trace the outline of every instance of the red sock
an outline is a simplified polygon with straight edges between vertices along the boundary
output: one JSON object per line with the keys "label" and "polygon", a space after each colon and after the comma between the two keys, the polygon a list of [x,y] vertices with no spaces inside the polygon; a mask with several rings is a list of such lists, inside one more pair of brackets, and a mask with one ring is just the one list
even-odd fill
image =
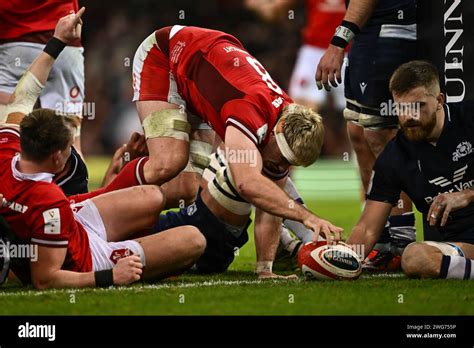
{"label": "red sock", "polygon": [[149,157],[140,157],[133,160],[126,165],[113,180],[106,188],[106,192],[108,192],[130,187],[142,185],[146,185],[147,183],[144,176],[144,164],[148,161]]}
{"label": "red sock", "polygon": [[87,199],[90,199],[104,193],[114,191],[125,188],[147,184],[144,177],[144,164],[148,161],[149,157],[141,157],[135,159],[127,164],[112,181],[110,184],[105,187],[96,190],[88,193],[75,195],[68,198],[71,204],[81,202]]}

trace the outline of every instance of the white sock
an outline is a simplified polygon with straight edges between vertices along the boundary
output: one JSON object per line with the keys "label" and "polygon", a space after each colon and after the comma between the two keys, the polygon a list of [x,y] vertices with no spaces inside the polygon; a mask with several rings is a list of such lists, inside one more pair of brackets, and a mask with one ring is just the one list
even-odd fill
{"label": "white sock", "polygon": [[474,279],[474,269],[472,260],[461,256],[449,256],[443,255],[441,266],[440,277],[448,279]]}
{"label": "white sock", "polygon": [[291,243],[294,240],[287,228],[285,226],[281,226],[280,238],[280,242],[281,242],[285,250],[288,250],[288,248]]}
{"label": "white sock", "polygon": [[[288,228],[295,234],[298,239],[305,243],[312,241],[313,237],[313,231],[308,229],[302,224],[299,222],[291,220],[287,220],[286,219],[282,222]],[[296,188],[290,177],[288,178],[284,188],[286,193],[296,202],[302,204],[304,207],[305,205]]]}

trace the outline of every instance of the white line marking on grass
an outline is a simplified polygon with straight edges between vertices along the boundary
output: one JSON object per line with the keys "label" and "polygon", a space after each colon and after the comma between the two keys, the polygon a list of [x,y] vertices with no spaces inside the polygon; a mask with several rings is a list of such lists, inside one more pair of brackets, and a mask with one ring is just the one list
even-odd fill
{"label": "white line marking on grass", "polygon": [[361,276],[362,279],[379,278],[404,278],[406,277],[404,273],[366,273]]}
{"label": "white line marking on grass", "polygon": [[[291,282],[305,282],[301,277],[297,280],[257,280],[212,280],[200,282],[175,282],[152,284],[143,284],[139,285],[104,288],[63,289],[35,290],[5,291],[6,292],[0,291],[0,297],[40,296],[46,295],[78,293],[86,292],[101,293],[117,291],[128,291],[139,292],[144,290],[180,289],[205,287],[224,286],[255,285],[262,284],[275,284]],[[405,275],[401,273],[376,273],[374,274],[363,274],[360,279],[381,278],[401,278]]]}
{"label": "white line marking on grass", "polygon": [[94,288],[76,289],[64,289],[38,290],[32,290],[9,292],[0,292],[0,297],[32,296],[37,296],[57,294],[63,294],[87,292],[91,292],[100,293],[114,291],[132,291],[139,292],[142,290],[153,290],[191,288],[221,286],[250,285],[274,283],[281,283],[281,280],[239,280],[235,281],[219,280],[210,280],[210,281],[187,283],[183,282],[175,283],[149,284],[138,285],[127,287]]}

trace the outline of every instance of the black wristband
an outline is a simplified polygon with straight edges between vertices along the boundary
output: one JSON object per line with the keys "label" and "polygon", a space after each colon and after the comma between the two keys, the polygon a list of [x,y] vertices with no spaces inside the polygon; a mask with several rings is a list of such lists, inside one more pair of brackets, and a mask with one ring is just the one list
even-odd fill
{"label": "black wristband", "polygon": [[97,271],[94,273],[95,277],[96,287],[108,287],[114,285],[113,278],[113,270],[111,269],[109,270]]}
{"label": "black wristband", "polygon": [[60,40],[54,37],[52,37],[47,43],[43,50],[44,52],[48,54],[55,59],[57,58],[64,48],[65,48],[66,44]]}
{"label": "black wristband", "polygon": [[341,26],[343,26],[351,30],[354,34],[355,35],[359,34],[360,30],[360,29],[355,23],[348,21],[344,20],[341,22]]}
{"label": "black wristband", "polygon": [[354,23],[347,21],[343,20],[336,30],[336,31],[330,43],[335,46],[340,47],[344,49],[349,43],[355,35],[357,35],[360,31],[359,27]]}

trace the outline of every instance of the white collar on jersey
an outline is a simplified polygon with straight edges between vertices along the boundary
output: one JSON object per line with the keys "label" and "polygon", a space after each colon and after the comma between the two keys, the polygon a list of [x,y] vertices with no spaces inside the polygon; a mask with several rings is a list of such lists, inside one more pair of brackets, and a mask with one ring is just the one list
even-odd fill
{"label": "white collar on jersey", "polygon": [[17,168],[17,164],[19,160],[20,156],[20,154],[18,154],[12,158],[11,167],[13,175],[15,179],[23,181],[24,180],[29,180],[37,182],[43,182],[52,183],[54,176],[54,174],[48,173],[41,173],[27,174],[20,172]]}

